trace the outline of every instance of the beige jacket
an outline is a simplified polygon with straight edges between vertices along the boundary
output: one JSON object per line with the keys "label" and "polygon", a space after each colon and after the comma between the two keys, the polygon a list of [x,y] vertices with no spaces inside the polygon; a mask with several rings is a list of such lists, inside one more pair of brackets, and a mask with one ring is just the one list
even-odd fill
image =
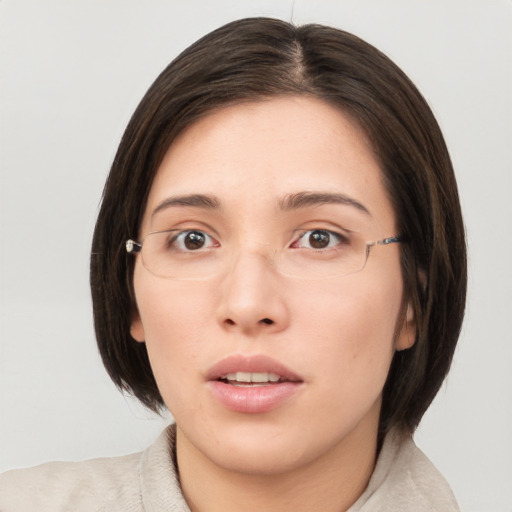
{"label": "beige jacket", "polygon": [[[98,459],[81,462],[55,462],[28,469],[10,471],[0,476],[0,512],[87,512],[91,511],[126,512],[190,512],[182,495],[173,458],[175,437],[175,428],[171,424],[151,446],[141,453],[121,457]],[[428,459],[416,446],[410,437],[404,438],[392,433],[386,437],[374,472],[364,493],[348,512],[397,512],[455,512],[459,510],[448,484]]]}

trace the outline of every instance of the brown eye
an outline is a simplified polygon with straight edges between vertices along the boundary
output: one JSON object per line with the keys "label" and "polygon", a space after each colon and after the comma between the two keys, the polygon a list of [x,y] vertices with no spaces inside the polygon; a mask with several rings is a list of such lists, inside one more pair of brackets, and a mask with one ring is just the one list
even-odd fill
{"label": "brown eye", "polygon": [[328,247],[331,240],[331,237],[329,232],[321,230],[315,230],[310,233],[309,238],[309,243],[312,248],[317,249],[322,249]]}
{"label": "brown eye", "polygon": [[185,233],[183,241],[185,247],[190,250],[194,250],[201,249],[205,245],[206,239],[205,234],[199,231],[190,231]]}
{"label": "brown eye", "polygon": [[322,229],[314,229],[303,232],[299,238],[291,244],[291,248],[309,249],[319,252],[325,252],[325,250],[335,249],[340,250],[342,246],[346,246],[350,244],[349,240],[343,235],[333,231]]}

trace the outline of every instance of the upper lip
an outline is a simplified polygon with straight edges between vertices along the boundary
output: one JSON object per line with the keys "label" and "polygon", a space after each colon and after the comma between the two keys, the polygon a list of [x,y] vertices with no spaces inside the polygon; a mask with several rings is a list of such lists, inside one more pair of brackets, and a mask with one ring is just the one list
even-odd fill
{"label": "upper lip", "polygon": [[232,355],[222,359],[211,367],[208,371],[206,377],[208,381],[218,380],[229,374],[238,372],[261,373],[272,373],[280,376],[282,380],[297,382],[301,382],[304,380],[301,377],[280,362],[266,355],[253,355],[249,356],[239,355]]}

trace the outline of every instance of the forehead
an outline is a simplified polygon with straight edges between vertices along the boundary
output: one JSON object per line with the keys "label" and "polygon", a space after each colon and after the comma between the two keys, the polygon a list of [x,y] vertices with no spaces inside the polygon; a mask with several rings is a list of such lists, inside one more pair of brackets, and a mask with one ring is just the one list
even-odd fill
{"label": "forehead", "polygon": [[192,194],[213,195],[218,198],[221,207],[238,209],[251,207],[255,209],[274,206],[291,194],[304,192],[339,193],[356,200],[377,216],[393,218],[393,213],[383,182],[380,168],[365,134],[354,121],[340,110],[318,99],[291,96],[227,107],[216,111],[185,129],[169,148],[156,174],[149,196],[146,216],[169,197]]}

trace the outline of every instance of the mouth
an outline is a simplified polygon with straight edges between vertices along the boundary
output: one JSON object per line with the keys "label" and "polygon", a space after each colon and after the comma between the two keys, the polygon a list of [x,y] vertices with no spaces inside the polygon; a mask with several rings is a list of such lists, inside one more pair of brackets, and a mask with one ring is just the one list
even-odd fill
{"label": "mouth", "polygon": [[278,361],[263,355],[251,356],[233,355],[222,360],[211,368],[207,375],[207,383],[214,399],[224,407],[234,412],[255,414],[268,412],[278,408],[291,400],[299,391],[304,383],[302,378]]}
{"label": "mouth", "polygon": [[253,355],[249,356],[239,355],[232,355],[221,360],[217,363],[207,372],[206,379],[209,381],[221,381],[227,384],[236,386],[259,385],[269,385],[287,382],[291,382],[298,383],[304,381],[301,377],[276,359],[263,355]]}
{"label": "mouth", "polygon": [[250,387],[265,386],[287,381],[289,380],[277,374],[269,372],[245,372],[239,371],[237,372],[228,374],[221,376],[218,380],[227,384],[240,387]]}

